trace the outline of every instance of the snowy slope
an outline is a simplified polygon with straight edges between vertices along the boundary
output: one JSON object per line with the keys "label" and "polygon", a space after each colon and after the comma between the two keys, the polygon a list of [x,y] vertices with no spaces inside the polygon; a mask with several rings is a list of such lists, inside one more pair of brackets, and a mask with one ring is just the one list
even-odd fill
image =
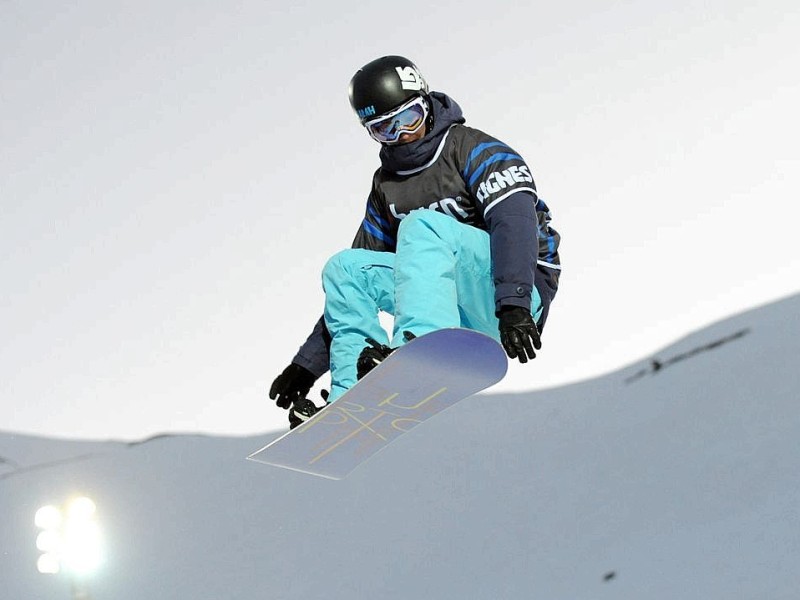
{"label": "snowy slope", "polygon": [[105,534],[107,562],[89,583],[94,600],[189,599],[513,598],[616,599],[798,598],[800,577],[800,296],[795,296],[710,326],[639,362],[600,378],[538,393],[474,397],[407,435],[342,482],[327,481],[244,461],[244,456],[278,434],[247,438],[164,436],[139,444],[58,441],[0,433],[0,597],[45,600],[69,597],[67,579],[37,574],[33,514],[39,505],[84,492],[96,500]]}

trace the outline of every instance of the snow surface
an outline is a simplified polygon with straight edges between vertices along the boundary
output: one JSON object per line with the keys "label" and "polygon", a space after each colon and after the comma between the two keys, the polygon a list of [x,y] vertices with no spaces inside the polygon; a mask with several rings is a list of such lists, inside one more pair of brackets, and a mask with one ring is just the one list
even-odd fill
{"label": "snow surface", "polygon": [[61,441],[0,432],[0,598],[45,600],[69,598],[68,577],[38,574],[33,514],[38,507],[83,492],[96,500],[106,547],[105,565],[87,582],[93,600],[174,599],[480,599],[503,598],[624,599],[797,598],[800,583],[800,294],[712,325],[635,364],[596,379],[535,393],[476,396],[417,428],[342,481],[328,481],[246,461],[245,456],[279,434],[229,439],[197,435],[163,436],[139,443]]}

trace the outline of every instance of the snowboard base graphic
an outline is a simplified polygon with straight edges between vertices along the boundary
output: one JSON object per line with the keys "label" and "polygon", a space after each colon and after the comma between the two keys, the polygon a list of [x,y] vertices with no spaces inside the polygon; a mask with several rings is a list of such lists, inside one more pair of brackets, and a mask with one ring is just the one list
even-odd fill
{"label": "snowboard base graphic", "polygon": [[250,460],[331,479],[342,479],[354,469],[415,426],[456,403],[500,381],[507,371],[507,357],[500,344],[487,335],[471,330],[453,328],[436,331],[414,339],[396,350],[346,393],[308,421],[247,457]]}

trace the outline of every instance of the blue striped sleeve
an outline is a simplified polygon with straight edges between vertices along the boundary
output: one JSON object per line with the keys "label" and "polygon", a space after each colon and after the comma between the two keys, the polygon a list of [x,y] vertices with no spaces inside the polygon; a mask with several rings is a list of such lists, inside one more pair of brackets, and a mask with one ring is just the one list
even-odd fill
{"label": "blue striped sleeve", "polygon": [[372,236],[384,243],[392,247],[396,246],[394,238],[389,235],[382,230],[371,223],[365,218],[362,223],[362,228]]}
{"label": "blue striped sleeve", "polygon": [[520,155],[513,153],[498,153],[492,155],[482,162],[472,174],[466,180],[471,187],[474,184],[476,179],[486,170],[488,166],[497,162],[516,159],[523,160]]}
{"label": "blue striped sleeve", "polygon": [[469,180],[470,176],[470,168],[473,162],[481,153],[490,148],[500,146],[510,150],[512,149],[505,144],[498,141],[486,142],[479,144],[473,148],[467,159],[464,170],[462,174],[465,181]]}
{"label": "blue striped sleeve", "polygon": [[379,215],[373,206],[368,204],[367,211],[369,216],[373,218],[376,223],[381,229],[385,231],[390,230],[390,226],[388,222]]}

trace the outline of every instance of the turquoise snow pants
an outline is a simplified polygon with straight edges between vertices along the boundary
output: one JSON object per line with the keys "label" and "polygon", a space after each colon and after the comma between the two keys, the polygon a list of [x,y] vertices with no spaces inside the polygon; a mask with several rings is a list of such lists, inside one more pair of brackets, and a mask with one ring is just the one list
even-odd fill
{"label": "turquoise snow pants", "polygon": [[[429,210],[416,210],[405,217],[399,227],[396,253],[351,249],[336,254],[325,265],[322,276],[325,295],[325,320],[332,339],[330,352],[331,390],[329,401],[334,401],[357,382],[356,361],[366,345],[365,338],[370,337],[381,343],[396,347],[404,343],[403,332],[409,331],[418,336],[443,328],[462,327],[479,331],[499,339],[491,264],[490,243],[488,232],[461,223],[449,216]],[[394,316],[393,335],[390,341],[378,318],[380,310]],[[532,291],[532,313],[537,319],[543,307],[535,286]]]}

